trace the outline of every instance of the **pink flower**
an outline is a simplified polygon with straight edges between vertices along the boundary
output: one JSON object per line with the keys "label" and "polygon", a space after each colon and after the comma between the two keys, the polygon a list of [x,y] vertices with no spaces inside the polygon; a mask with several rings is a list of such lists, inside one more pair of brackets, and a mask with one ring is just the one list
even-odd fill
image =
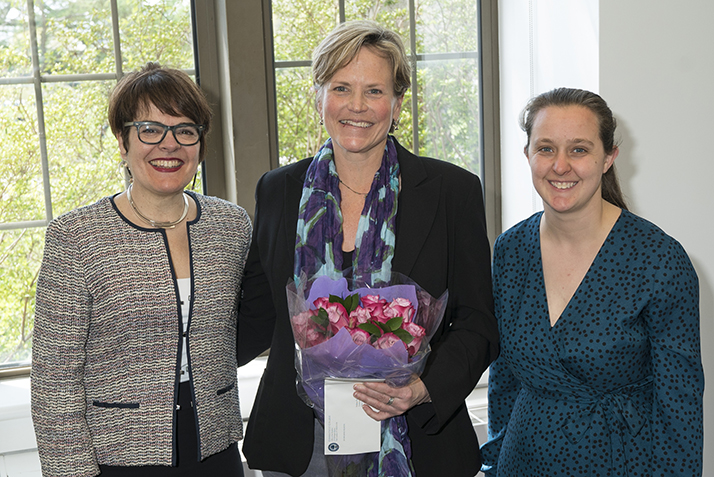
{"label": "pink flower", "polygon": [[423,327],[411,322],[402,324],[402,328],[410,334],[414,339],[407,345],[407,349],[410,357],[414,356],[419,350],[423,339],[425,335],[425,331]]}
{"label": "pink flower", "polygon": [[310,317],[317,315],[317,312],[313,310],[309,310],[300,313],[292,317],[291,319],[298,343],[302,348],[312,346],[307,338],[308,332],[311,328],[314,328],[315,324]]}
{"label": "pink flower", "polygon": [[384,299],[382,299],[377,295],[366,295],[361,298],[362,306],[372,313],[377,310],[382,311],[388,302]]}
{"label": "pink flower", "polygon": [[370,342],[370,334],[362,329],[356,328],[350,328],[349,331],[353,340],[357,345],[361,345],[366,343],[369,344]]}
{"label": "pink flower", "polygon": [[328,338],[324,332],[319,330],[315,328],[309,328],[307,331],[306,338],[307,344],[307,348],[317,345],[324,342],[328,340]]}
{"label": "pink flower", "polygon": [[367,295],[362,297],[363,307],[368,310],[371,317],[374,320],[382,323],[386,323],[391,317],[385,315],[384,311],[387,305],[387,301],[378,297],[380,296],[372,295]]}
{"label": "pink flower", "polygon": [[399,342],[404,344],[397,336],[392,333],[387,333],[378,338],[377,341],[372,345],[378,349],[384,349],[392,347],[395,343]]}
{"label": "pink flower", "polygon": [[356,326],[368,322],[371,318],[369,311],[367,309],[360,306],[358,307],[350,313],[350,320],[351,326]]}
{"label": "pink flower", "polygon": [[342,304],[338,303],[331,303],[327,297],[321,297],[316,299],[314,303],[315,307],[319,310],[321,308],[326,311],[330,322],[330,328],[333,333],[337,333],[341,328],[348,326],[348,315],[346,310]]}
{"label": "pink flower", "polygon": [[395,298],[392,302],[388,304],[383,313],[390,318],[398,317],[402,317],[405,322],[410,321],[414,313],[414,309],[411,303],[411,301],[405,298]]}

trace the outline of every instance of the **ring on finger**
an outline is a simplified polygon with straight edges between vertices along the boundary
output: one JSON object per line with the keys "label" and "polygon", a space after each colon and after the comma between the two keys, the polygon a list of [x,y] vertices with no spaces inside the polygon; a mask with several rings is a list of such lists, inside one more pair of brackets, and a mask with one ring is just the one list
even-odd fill
{"label": "ring on finger", "polygon": [[394,397],[390,397],[386,404],[390,406],[393,404],[395,398]]}

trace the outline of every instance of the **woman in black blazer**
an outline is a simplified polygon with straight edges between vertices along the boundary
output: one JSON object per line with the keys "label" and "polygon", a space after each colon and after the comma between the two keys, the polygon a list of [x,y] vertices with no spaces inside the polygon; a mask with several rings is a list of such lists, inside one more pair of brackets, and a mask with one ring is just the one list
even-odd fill
{"label": "woman in black blazer", "polygon": [[[379,420],[403,413],[407,416],[416,476],[474,476],[481,466],[477,440],[464,401],[498,352],[497,326],[493,313],[490,270],[490,248],[486,234],[482,189],[478,176],[449,163],[413,155],[388,134],[396,124],[404,91],[409,87],[408,65],[399,36],[370,22],[357,21],[341,25],[318,47],[313,63],[318,109],[332,138],[344,219],[342,251],[349,253],[354,247],[356,218],[350,214],[355,200],[364,204],[373,177],[382,160],[387,161],[386,142],[392,142],[399,168],[399,183],[392,270],[408,276],[435,297],[449,290],[449,301],[442,324],[431,341],[432,350],[421,378],[404,388],[390,389],[384,383],[358,386],[356,397],[375,409],[367,413]],[[301,400],[296,391],[295,348],[289,319],[285,286],[294,275],[296,234],[300,201],[308,170],[314,159],[310,158],[268,173],[258,182],[253,240],[246,265],[239,317],[238,350],[240,366],[270,347],[270,354],[248,424],[243,450],[250,468],[277,471],[291,475],[321,475],[313,456],[315,421],[313,411]],[[356,37],[363,39],[346,65],[336,65],[324,82],[320,80],[321,59],[334,53],[325,48]],[[384,43],[403,54],[395,58],[382,48]],[[386,125],[380,107],[391,104]],[[378,162],[368,171],[359,160]],[[381,81],[388,84],[387,88],[375,88]],[[350,130],[360,125],[367,132]],[[384,98],[373,98],[383,89]],[[386,70],[387,80],[379,77]],[[357,65],[358,75],[350,67]]]}

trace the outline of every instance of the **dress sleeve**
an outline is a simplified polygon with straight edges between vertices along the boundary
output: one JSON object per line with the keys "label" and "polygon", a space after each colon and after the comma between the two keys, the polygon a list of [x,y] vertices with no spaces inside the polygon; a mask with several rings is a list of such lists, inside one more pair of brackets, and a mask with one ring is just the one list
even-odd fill
{"label": "dress sleeve", "polygon": [[431,355],[428,359],[423,379],[433,403],[415,407],[410,411],[427,433],[438,433],[460,408],[477,383],[483,373],[498,354],[498,337],[497,324],[493,312],[491,273],[491,252],[487,234],[482,191],[479,179],[475,176],[461,196],[465,198],[449,221],[455,225],[450,226],[449,263],[451,270],[448,283],[449,301],[447,312],[450,318],[448,329],[433,347]]}
{"label": "dress sleeve", "polygon": [[84,376],[85,348],[89,331],[92,300],[85,282],[84,271],[74,234],[62,227],[60,222],[54,221],[47,227],[44,254],[37,282],[35,321],[34,325],[31,380],[31,409],[43,476],[94,476],[100,473],[86,419],[86,400],[83,380]]}
{"label": "dress sleeve", "polygon": [[[501,355],[490,367],[489,372],[488,399],[488,441],[482,445],[481,450],[483,462],[482,471],[488,476],[495,476],[501,446],[515,402],[521,388],[520,380],[514,375],[505,356]],[[503,278],[501,266],[503,258],[503,250],[498,240],[495,245],[493,269],[494,311],[499,324],[509,310],[504,310],[502,306],[502,282]]]}
{"label": "dress sleeve", "polygon": [[237,348],[238,366],[245,365],[270,347],[276,319],[275,307],[273,303],[271,285],[261,262],[260,239],[260,232],[263,225],[261,218],[265,201],[261,199],[264,181],[262,177],[256,188],[256,206],[254,218],[253,236],[245,265],[238,318]]}
{"label": "dress sleeve", "polygon": [[651,422],[652,448],[651,456],[652,460],[651,475],[684,476],[702,476],[703,416],[703,401],[704,377],[701,359],[699,309],[699,288],[697,275],[686,253],[676,241],[663,256],[654,276],[654,287],[650,303],[646,308],[644,317],[650,338],[654,385],[654,396]]}

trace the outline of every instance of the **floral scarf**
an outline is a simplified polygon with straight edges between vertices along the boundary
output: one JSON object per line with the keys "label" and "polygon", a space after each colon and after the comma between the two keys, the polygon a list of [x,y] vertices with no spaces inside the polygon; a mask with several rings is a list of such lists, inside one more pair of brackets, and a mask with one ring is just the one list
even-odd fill
{"label": "floral scarf", "polygon": [[[341,274],[342,269],[343,219],[340,207],[341,195],[338,176],[335,168],[332,140],[328,139],[314,157],[307,171],[300,202],[296,235],[294,279],[298,280],[302,271],[308,277],[323,275],[335,276]],[[389,281],[391,274],[391,264],[394,253],[397,204],[399,185],[399,166],[394,140],[389,135],[380,168],[376,174],[368,194],[359,220],[352,266],[353,277],[372,285]]]}

